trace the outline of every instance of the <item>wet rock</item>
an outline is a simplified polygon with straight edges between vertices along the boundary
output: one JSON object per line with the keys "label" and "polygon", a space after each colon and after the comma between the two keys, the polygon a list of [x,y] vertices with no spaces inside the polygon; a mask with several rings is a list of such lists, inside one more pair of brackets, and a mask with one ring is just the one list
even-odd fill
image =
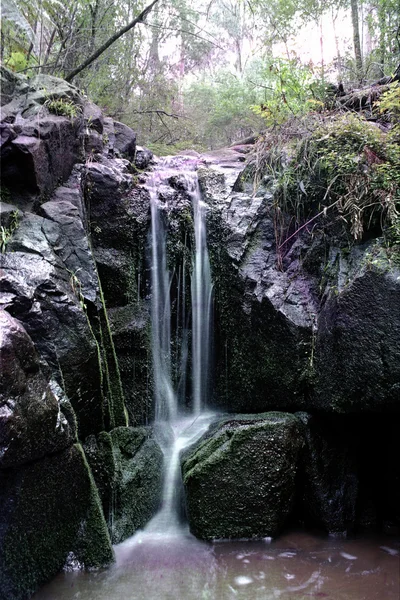
{"label": "wet rock", "polygon": [[153,153],[148,149],[140,146],[136,146],[135,161],[134,160],[135,165],[138,169],[143,170],[147,168],[151,162],[153,158]]}
{"label": "wet rock", "polygon": [[115,347],[118,357],[120,373],[124,390],[125,402],[129,416],[129,420],[132,425],[139,425],[150,422],[154,419],[154,408],[152,382],[152,368],[149,307],[138,298],[135,303],[109,309],[109,315],[110,323]]}
{"label": "wet rock", "polygon": [[115,487],[116,479],[116,464],[114,456],[112,439],[110,433],[103,431],[96,435],[90,435],[85,441],[83,445],[84,452],[94,479],[102,505],[103,511],[110,532],[111,525],[113,518],[113,491]]}
{"label": "wet rock", "polygon": [[65,396],[55,383],[49,384],[40,369],[39,359],[32,341],[20,323],[5,311],[0,309],[0,352],[1,358],[0,391],[0,469],[19,466],[25,463],[34,461],[48,454],[63,450],[76,441],[76,425],[72,409]]}
{"label": "wet rock", "polygon": [[126,125],[117,121],[114,121],[114,136],[115,134],[114,150],[118,151],[120,155],[130,160],[134,160],[135,156],[136,142],[136,134]]}
{"label": "wet rock", "polygon": [[[28,213],[24,215],[7,246],[7,253],[0,255],[1,273],[1,285],[0,304],[21,321],[34,342],[44,364],[45,373],[56,377],[64,386],[77,414],[81,434],[104,429],[104,414],[97,346],[81,303],[93,303],[97,297],[94,279],[94,265],[87,251],[87,240],[82,236],[81,221],[70,216],[75,214],[72,208],[70,213],[60,217],[60,223]],[[78,270],[75,280],[67,265]],[[47,209],[56,219],[55,207],[50,205]],[[86,287],[79,287],[78,280],[81,275]],[[86,260],[78,259],[80,253],[85,255]],[[59,257],[55,251],[61,252]]]}
{"label": "wet rock", "polygon": [[274,224],[271,212],[271,194],[266,192],[255,195],[232,192],[228,202],[222,205],[220,212],[212,211],[208,223],[211,264],[215,283],[216,311],[216,387],[215,402],[225,410],[241,412],[249,410],[256,412],[272,409],[292,410],[304,406],[304,396],[310,381],[313,357],[312,349],[318,310],[312,279],[299,268],[289,271],[279,267]]}
{"label": "wet rock", "polygon": [[316,341],[316,385],[312,405],[325,410],[341,413],[393,410],[398,411],[400,404],[400,318],[400,271],[390,260],[385,250],[376,245],[356,249],[348,258],[340,255],[336,279],[328,288],[326,301],[323,306],[319,318],[319,326]]}
{"label": "wet rock", "polygon": [[[81,151],[74,122],[68,118],[54,115],[49,115],[40,121],[40,131],[37,130],[36,124],[23,124],[15,138],[11,133],[7,142],[2,147],[2,182],[12,190],[18,190],[23,183],[30,191],[44,195],[49,194],[61,180],[65,181],[70,175],[73,165],[80,159]],[[17,125],[13,125],[16,134]]]}
{"label": "wet rock", "polygon": [[355,450],[359,433],[355,433],[353,428],[349,429],[349,424],[342,420],[333,420],[310,415],[305,413],[296,414],[304,425],[304,434],[306,442],[302,458],[302,466],[301,473],[303,510],[307,524],[315,527],[320,527],[329,533],[345,533],[354,529],[356,521],[356,514],[359,486],[358,462]]}
{"label": "wet rock", "polygon": [[0,471],[0,596],[9,600],[23,600],[31,596],[38,587],[57,574],[72,557],[83,567],[102,567],[113,561],[113,553],[98,494],[81,447],[77,444],[64,451],[23,466],[17,470],[9,469]]}
{"label": "wet rock", "polygon": [[182,459],[182,469],[188,517],[192,533],[201,539],[230,538],[249,538],[275,536],[283,526],[292,508],[295,495],[295,481],[299,457],[303,442],[299,421],[292,415],[285,413],[265,413],[256,415],[239,415],[225,418],[217,424],[198,442],[184,453]]}
{"label": "wet rock", "polygon": [[113,517],[111,529],[111,536],[113,543],[118,543],[130,536],[138,529],[143,527],[158,510],[161,499],[163,472],[163,454],[159,445],[154,438],[151,429],[147,427],[136,428],[128,427],[119,427],[110,432],[116,465],[115,486],[113,508]]}
{"label": "wet rock", "polygon": [[89,101],[85,103],[83,110],[83,118],[84,116],[86,126],[90,129],[100,134],[104,133],[103,132],[104,126],[104,116],[101,109],[93,103]]}
{"label": "wet rock", "polygon": [[[79,134],[82,124],[78,116],[84,101],[75,87],[60,79],[45,75],[39,75],[28,82],[22,76],[11,75],[4,69],[3,74],[13,89],[13,95],[9,102],[2,108],[2,144],[1,148],[2,168],[1,178],[3,184],[10,188],[15,196],[23,196],[24,192],[39,194],[43,197],[51,193],[61,180],[65,181],[70,175],[73,165],[81,159],[81,148]],[[50,112],[48,102],[54,100],[60,100],[66,103],[72,103],[76,108],[76,117],[59,116]]]}
{"label": "wet rock", "polygon": [[88,166],[85,181],[90,217],[92,245],[106,301],[108,307],[122,306],[130,303],[132,297],[137,298],[138,280],[144,281],[144,259],[150,215],[150,202],[147,190],[134,186],[133,176],[128,172],[128,162],[121,159],[109,159],[103,158],[101,163],[94,163]]}

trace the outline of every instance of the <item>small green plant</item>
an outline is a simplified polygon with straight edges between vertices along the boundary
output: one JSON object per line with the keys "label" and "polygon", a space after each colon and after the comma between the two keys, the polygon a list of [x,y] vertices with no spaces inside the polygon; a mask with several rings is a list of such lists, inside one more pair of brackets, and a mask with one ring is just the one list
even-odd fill
{"label": "small green plant", "polygon": [[72,119],[77,117],[81,113],[81,108],[71,100],[67,100],[62,98],[48,98],[45,102],[45,107],[52,113],[58,116],[64,116],[68,117]]}
{"label": "small green plant", "polygon": [[310,223],[320,216],[330,217],[331,221],[338,219],[348,227],[355,240],[361,240],[368,230],[382,231],[385,235],[389,231],[396,233],[400,210],[400,146],[396,127],[389,134],[385,134],[361,117],[355,115],[347,114],[327,118],[309,135],[297,145],[287,167],[281,171],[280,182],[276,198],[277,206],[286,213],[295,216],[297,226],[305,227],[301,223]]}
{"label": "small green plant", "polygon": [[9,227],[0,226],[0,249],[1,253],[5,253],[7,249],[7,245],[16,229],[18,228],[19,224],[19,216],[18,211],[13,211],[11,215],[11,219]]}
{"label": "small green plant", "polygon": [[375,102],[375,105],[378,109],[379,113],[388,116],[392,121],[396,122],[400,122],[400,84],[396,82],[391,85],[390,89],[381,96],[380,99]]}

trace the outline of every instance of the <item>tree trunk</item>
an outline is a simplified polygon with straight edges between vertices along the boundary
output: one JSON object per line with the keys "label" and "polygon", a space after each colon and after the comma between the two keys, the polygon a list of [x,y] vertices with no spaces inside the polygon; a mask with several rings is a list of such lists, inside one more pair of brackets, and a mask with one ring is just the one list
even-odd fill
{"label": "tree trunk", "polygon": [[139,23],[143,22],[148,14],[159,0],[153,0],[153,2],[149,5],[134,19],[127,25],[118,31],[112,36],[96,51],[84,62],[65,77],[65,81],[71,82],[75,77],[78,74],[90,65],[116,41]]}
{"label": "tree trunk", "polygon": [[354,48],[356,65],[357,78],[360,84],[363,78],[363,66],[361,44],[359,25],[358,0],[351,0],[351,15],[352,19],[353,39]]}

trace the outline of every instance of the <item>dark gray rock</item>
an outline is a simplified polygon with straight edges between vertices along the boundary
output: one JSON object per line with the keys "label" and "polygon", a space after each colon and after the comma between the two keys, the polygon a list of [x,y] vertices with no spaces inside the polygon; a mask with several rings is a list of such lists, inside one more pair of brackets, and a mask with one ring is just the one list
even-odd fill
{"label": "dark gray rock", "polygon": [[110,532],[111,532],[111,525],[113,521],[113,494],[116,482],[116,464],[113,449],[113,443],[110,433],[103,431],[96,435],[90,435],[85,441],[83,447],[85,454],[97,488],[102,505],[104,515]]}
{"label": "dark gray rock", "polygon": [[110,323],[115,347],[118,357],[121,378],[124,390],[125,402],[129,416],[129,422],[133,425],[139,425],[152,422],[154,415],[154,407],[152,383],[152,367],[150,321],[149,307],[138,298],[136,302],[123,306],[109,309],[109,315]]}
{"label": "dark gray rock", "polygon": [[133,161],[135,157],[136,141],[136,134],[126,125],[117,121],[114,121],[114,132],[115,138],[114,147],[114,151],[118,151],[120,155]]}
{"label": "dark gray rock", "polygon": [[153,158],[153,153],[148,149],[140,146],[136,146],[136,150],[134,164],[138,169],[143,170],[147,168],[150,164]]}
{"label": "dark gray rock", "polygon": [[290,410],[304,406],[304,396],[310,383],[313,360],[313,345],[318,307],[315,297],[313,280],[298,267],[291,271],[283,270],[276,249],[276,241],[270,193],[265,192],[255,195],[233,192],[228,198],[212,210],[208,222],[209,245],[216,300],[216,386],[215,403],[226,410],[240,412],[251,410],[257,412],[272,409]]}
{"label": "dark gray rock", "polygon": [[301,448],[304,444],[299,422],[294,416],[286,413],[267,413],[255,415],[238,415],[224,419],[210,429],[201,440],[183,454],[182,469],[188,517],[192,533],[203,539],[228,538],[245,538],[275,536],[281,530],[291,511],[295,495],[295,480]]}
{"label": "dark gray rock", "polygon": [[303,510],[307,524],[322,528],[329,533],[345,533],[354,529],[356,522],[356,514],[359,486],[358,462],[356,453],[354,449],[357,445],[356,440],[359,436],[359,432],[350,431],[354,434],[353,441],[347,432],[348,427],[346,423],[329,420],[303,413],[296,414],[304,424],[304,434],[306,442],[302,458],[302,473],[301,477]]}
{"label": "dark gray rock", "polygon": [[104,116],[102,110],[96,105],[89,101],[84,104],[83,110],[83,115],[87,128],[91,129],[100,134],[102,134],[104,129]]}
{"label": "dark gray rock", "polygon": [[[22,322],[34,342],[41,357],[47,364],[46,373],[54,375],[65,388],[77,414],[81,434],[104,430],[104,413],[98,347],[82,304],[92,302],[96,296],[96,287],[81,288],[62,260],[55,253],[54,248],[66,251],[65,259],[67,263],[74,260],[75,253],[68,254],[73,247],[63,233],[58,223],[30,214],[26,214],[7,245],[7,253],[0,256],[1,272],[1,285],[0,304]],[[85,274],[82,270],[82,277],[93,282],[93,267]],[[87,261],[81,265],[89,265],[91,257],[87,256]]]}
{"label": "dark gray rock", "polygon": [[0,471],[0,596],[9,600],[24,600],[29,597],[42,585],[57,574],[69,560],[74,559],[82,566],[89,568],[106,566],[113,561],[113,552],[97,492],[81,446],[77,444],[65,451],[22,466],[17,470],[11,469]]}
{"label": "dark gray rock", "polygon": [[65,181],[69,176],[73,166],[81,158],[81,149],[77,135],[75,123],[68,118],[54,115],[50,115],[40,120],[40,126],[28,123],[18,127],[14,124],[14,132],[17,136],[10,132],[8,141],[2,147],[2,183],[16,193],[23,187],[28,190],[43,195],[49,194],[61,180]]}
{"label": "dark gray rock", "polygon": [[88,214],[91,227],[92,246],[107,305],[107,307],[123,306],[131,302],[132,298],[137,298],[139,281],[144,281],[145,260],[144,261],[150,215],[150,200],[147,190],[134,186],[133,176],[128,171],[129,162],[121,159],[109,159],[103,158],[101,162],[88,165],[85,180]]}
{"label": "dark gray rock", "polygon": [[391,261],[385,249],[374,244],[357,249],[347,258],[341,255],[336,278],[329,286],[326,300],[320,313],[315,355],[316,383],[312,406],[326,410],[341,413],[394,410],[399,411],[400,404],[400,271]]}
{"label": "dark gray rock", "polygon": [[[19,466],[24,463],[33,461],[71,446],[76,440],[76,425],[71,407],[59,388],[48,383],[40,370],[39,359],[32,341],[20,323],[5,311],[0,309],[0,352],[1,358],[0,391],[0,469]],[[65,407],[68,419],[63,413]]]}
{"label": "dark gray rock", "polygon": [[110,431],[116,465],[116,476],[113,507],[113,518],[111,528],[111,538],[114,543],[118,543],[130,536],[138,529],[143,527],[158,510],[161,499],[163,472],[163,454],[150,428],[143,428],[120,427]]}

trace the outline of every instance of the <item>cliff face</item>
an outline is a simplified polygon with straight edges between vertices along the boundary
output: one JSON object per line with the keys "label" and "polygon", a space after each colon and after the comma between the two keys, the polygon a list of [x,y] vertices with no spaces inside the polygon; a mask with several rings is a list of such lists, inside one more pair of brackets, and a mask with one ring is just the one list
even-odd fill
{"label": "cliff face", "polygon": [[[133,130],[105,116],[70,84],[44,75],[29,81],[3,70],[1,136],[2,175],[0,282],[2,349],[2,377],[0,384],[0,568],[1,591],[9,599],[25,598],[69,561],[95,567],[112,561],[111,544],[131,535],[154,514],[160,501],[162,454],[149,424],[153,417],[147,240],[150,223],[150,199],[145,172],[153,156],[137,145]],[[204,199],[208,206],[208,241],[214,288],[214,393],[208,405],[230,413],[267,413],[256,417],[234,417],[218,426],[184,465],[192,527],[200,537],[241,535],[233,526],[239,515],[226,520],[226,531],[215,529],[215,515],[207,516],[207,506],[224,505],[242,480],[236,500],[237,507],[256,486],[258,512],[246,521],[245,536],[277,532],[291,518],[335,532],[366,525],[388,528],[400,523],[396,446],[400,401],[400,272],[397,263],[375,235],[349,247],[322,231],[296,236],[282,254],[277,236],[275,182],[265,180],[256,193],[243,172],[248,146],[179,160],[196,162]],[[193,224],[186,182],[175,176],[159,192],[166,221],[169,262],[173,278],[171,307],[178,328],[176,291],[183,263],[190,266]],[[280,456],[288,484],[275,480],[271,465],[259,461],[261,455]],[[265,507],[275,494],[284,509],[270,512],[267,525]],[[196,513],[193,489],[202,489],[205,510]],[[290,429],[290,435],[274,435],[273,423]],[[216,470],[210,469],[207,452],[216,450]]]}
{"label": "cliff face", "polygon": [[[3,85],[1,133],[2,169],[0,287],[2,345],[1,350],[2,371],[0,397],[0,566],[1,596],[11,599],[25,598],[68,563],[92,568],[108,564],[113,560],[112,542],[128,537],[157,511],[161,486],[162,453],[149,428],[127,427],[146,421],[149,408],[148,395],[136,403],[132,403],[132,363],[147,345],[147,310],[136,303],[125,312],[118,309],[129,302],[132,256],[143,242],[134,232],[143,230],[143,210],[147,218],[146,200],[140,204],[133,193],[130,212],[127,198],[134,185],[131,162],[135,157],[143,167],[152,155],[136,147],[136,136],[127,126],[106,118],[72,86],[54,78],[40,76],[29,82],[2,70]],[[126,435],[138,440],[124,455],[123,465],[118,457]],[[102,247],[96,240],[102,227],[104,231]],[[134,497],[137,501],[135,510],[126,506]],[[113,321],[107,311],[106,304],[113,308]],[[104,294],[98,275],[100,271],[104,284]],[[116,517],[110,510],[112,496]],[[120,234],[129,231],[128,242]],[[108,226],[112,240],[104,234]]]}

